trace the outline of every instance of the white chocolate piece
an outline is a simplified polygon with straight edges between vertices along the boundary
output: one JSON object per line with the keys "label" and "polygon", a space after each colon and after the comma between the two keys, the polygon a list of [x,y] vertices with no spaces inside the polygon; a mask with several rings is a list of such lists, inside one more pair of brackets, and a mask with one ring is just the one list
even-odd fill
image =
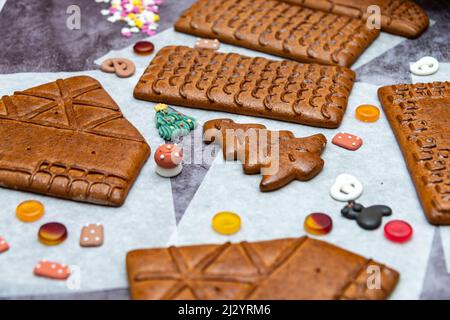
{"label": "white chocolate piece", "polygon": [[420,76],[426,76],[431,75],[437,72],[439,68],[439,63],[436,59],[432,57],[427,56],[420,59],[416,62],[410,65],[410,71],[414,74]]}
{"label": "white chocolate piece", "polygon": [[353,176],[349,174],[342,174],[337,177],[335,182],[330,189],[330,194],[333,199],[344,202],[349,201],[355,200],[360,197],[363,191],[363,187],[359,180]]}

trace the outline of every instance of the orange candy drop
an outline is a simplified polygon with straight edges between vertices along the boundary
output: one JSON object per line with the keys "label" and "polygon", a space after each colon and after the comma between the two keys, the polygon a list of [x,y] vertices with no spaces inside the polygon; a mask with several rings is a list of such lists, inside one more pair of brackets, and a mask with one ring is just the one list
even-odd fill
{"label": "orange candy drop", "polygon": [[361,105],[356,108],[355,115],[358,120],[365,122],[374,122],[378,120],[380,116],[380,110],[376,106],[370,105]]}
{"label": "orange candy drop", "polygon": [[16,217],[23,222],[33,222],[38,220],[43,216],[44,212],[44,205],[40,202],[36,200],[28,200],[19,204],[16,208]]}

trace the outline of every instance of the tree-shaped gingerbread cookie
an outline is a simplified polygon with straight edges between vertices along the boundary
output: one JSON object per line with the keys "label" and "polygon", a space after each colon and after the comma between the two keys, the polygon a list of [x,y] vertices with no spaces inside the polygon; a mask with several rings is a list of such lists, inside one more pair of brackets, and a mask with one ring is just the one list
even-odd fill
{"label": "tree-shaped gingerbread cookie", "polygon": [[263,175],[260,185],[260,190],[264,192],[278,189],[286,185],[293,180],[307,181],[313,178],[322,170],[324,163],[320,156],[326,144],[326,139],[324,135],[318,134],[304,138],[296,138],[291,131],[269,131],[264,125],[256,124],[239,124],[230,119],[215,119],[205,123],[203,128],[205,143],[215,142],[222,146],[224,158],[228,160],[240,160],[243,164],[244,172],[248,174],[260,173]]}

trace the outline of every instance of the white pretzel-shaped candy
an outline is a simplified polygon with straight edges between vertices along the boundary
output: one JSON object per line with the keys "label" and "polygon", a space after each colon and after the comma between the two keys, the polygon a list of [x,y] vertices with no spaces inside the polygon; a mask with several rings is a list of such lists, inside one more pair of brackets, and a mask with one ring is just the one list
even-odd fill
{"label": "white pretzel-shaped candy", "polygon": [[414,74],[420,76],[425,76],[433,74],[437,72],[439,68],[439,63],[435,58],[428,56],[427,56],[420,59],[416,62],[411,65],[410,67],[410,71]]}
{"label": "white pretzel-shaped candy", "polygon": [[354,200],[358,198],[363,192],[363,187],[359,180],[353,176],[349,174],[340,174],[336,179],[335,183],[333,185],[330,189],[330,193],[331,197],[338,201],[342,201],[344,202]]}

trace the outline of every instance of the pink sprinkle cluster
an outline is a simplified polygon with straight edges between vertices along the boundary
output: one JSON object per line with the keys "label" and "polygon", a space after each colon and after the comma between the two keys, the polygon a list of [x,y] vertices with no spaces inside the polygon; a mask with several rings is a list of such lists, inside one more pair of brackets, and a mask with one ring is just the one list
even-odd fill
{"label": "pink sprinkle cluster", "polygon": [[159,15],[159,6],[164,0],[94,0],[99,3],[110,3],[110,8],[108,9],[101,10],[101,15],[108,16],[107,20],[113,23],[119,21],[128,24],[122,28],[121,33],[124,37],[131,37],[133,33],[143,32],[149,36],[155,35],[158,27]]}

